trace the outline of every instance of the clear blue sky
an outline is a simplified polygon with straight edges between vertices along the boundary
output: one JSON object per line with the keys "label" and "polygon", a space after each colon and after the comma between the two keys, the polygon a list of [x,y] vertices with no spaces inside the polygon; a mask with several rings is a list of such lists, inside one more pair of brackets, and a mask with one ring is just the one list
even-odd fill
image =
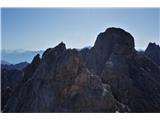
{"label": "clear blue sky", "polygon": [[120,27],[131,33],[134,36],[136,49],[145,49],[149,42],[154,42],[160,45],[160,39],[159,35],[160,31],[160,9],[152,8],[148,9],[142,8],[98,8],[42,8],[14,8],[10,9],[6,8],[2,8],[1,12],[2,22],[2,49],[17,49],[36,50],[40,50],[55,46],[62,41],[65,42],[68,48],[82,48],[86,46],[92,46],[96,40],[96,36],[101,32],[105,31],[106,28],[111,27]]}

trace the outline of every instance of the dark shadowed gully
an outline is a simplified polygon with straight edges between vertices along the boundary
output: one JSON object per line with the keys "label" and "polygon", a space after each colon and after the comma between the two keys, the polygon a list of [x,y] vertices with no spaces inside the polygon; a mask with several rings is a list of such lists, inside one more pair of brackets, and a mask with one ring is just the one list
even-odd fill
{"label": "dark shadowed gully", "polygon": [[150,43],[144,54],[139,54],[134,47],[134,39],[131,34],[119,28],[109,28],[104,32],[99,34],[94,45],[91,49],[86,48],[79,51],[75,49],[66,49],[65,45],[62,41],[57,47],[47,49],[40,59],[39,55],[35,56],[31,64],[27,65],[24,69],[13,73],[9,70],[2,70],[2,112],[160,112],[160,68],[158,67],[160,64],[160,46]]}

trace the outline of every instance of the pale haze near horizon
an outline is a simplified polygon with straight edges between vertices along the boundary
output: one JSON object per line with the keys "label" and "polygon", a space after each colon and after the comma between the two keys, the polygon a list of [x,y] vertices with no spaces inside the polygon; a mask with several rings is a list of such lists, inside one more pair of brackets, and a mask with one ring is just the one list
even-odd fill
{"label": "pale haze near horizon", "polygon": [[160,38],[159,34],[160,26],[160,9],[158,8],[98,8],[41,8],[1,8],[2,30],[1,29],[2,36],[2,49],[9,49],[13,50],[17,49],[34,50],[44,50],[48,48],[54,47],[62,41],[66,44],[67,48],[77,48],[79,49],[88,46],[93,46],[97,36],[99,33],[105,31],[109,27],[119,27],[127,31],[132,34],[135,39],[135,48],[139,50],[144,50],[147,46],[149,42],[155,42],[156,44],[160,44]]}

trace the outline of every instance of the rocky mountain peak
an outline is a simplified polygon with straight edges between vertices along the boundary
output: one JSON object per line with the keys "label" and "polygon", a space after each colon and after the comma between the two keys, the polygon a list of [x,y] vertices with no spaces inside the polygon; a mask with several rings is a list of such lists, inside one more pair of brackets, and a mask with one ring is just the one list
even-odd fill
{"label": "rocky mountain peak", "polygon": [[42,58],[44,58],[48,56],[48,57],[51,56],[57,55],[63,53],[66,49],[66,45],[62,42],[60,43],[55,47],[53,48],[49,48],[43,53]]}
{"label": "rocky mountain peak", "polygon": [[146,50],[145,51],[145,56],[146,56],[153,62],[160,66],[160,46],[155,44],[156,43],[149,43],[149,44]]}
{"label": "rocky mountain peak", "polygon": [[32,61],[32,63],[35,63],[40,61],[40,59],[41,59],[39,54],[38,54],[35,56],[34,57]]}
{"label": "rocky mountain peak", "polygon": [[150,42],[148,45],[148,49],[150,47],[156,48],[159,48],[160,46],[155,43]]}
{"label": "rocky mountain peak", "polygon": [[41,60],[40,56],[38,53],[33,59],[31,63],[31,64],[28,65],[24,70],[24,78],[22,79],[27,80],[33,75],[33,74],[38,66]]}
{"label": "rocky mountain peak", "polygon": [[62,42],[58,44],[55,48],[57,50],[65,50],[66,48],[66,47],[65,43]]}
{"label": "rocky mountain peak", "polygon": [[105,111],[111,112],[120,111],[127,107],[125,106],[123,107],[116,101],[107,85],[103,86],[102,80],[97,76],[91,73],[88,69],[83,63],[80,53],[75,49],[65,49],[64,44],[60,43],[59,45],[46,51],[43,56],[35,70],[31,70],[33,62],[28,69],[31,73],[27,73],[27,80],[21,84],[20,90],[17,89],[16,94],[9,100],[8,104],[4,110],[4,111],[15,112],[13,111],[20,112],[102,112],[107,112]]}
{"label": "rocky mountain peak", "polygon": [[134,45],[134,39],[132,35],[124,30],[120,28],[116,28],[112,27],[105,30],[105,32],[103,32],[98,35],[94,45],[90,50],[88,49],[85,50],[85,49],[81,51],[81,53],[83,57],[84,61],[86,61],[87,67],[93,72],[97,74],[99,74],[101,73],[105,63],[110,57],[110,56],[114,54],[117,55],[128,57],[132,58],[135,52]]}
{"label": "rocky mountain peak", "polygon": [[109,28],[104,32],[99,34],[95,43],[94,48],[101,53],[103,53],[108,54],[114,51],[114,53],[118,54],[122,54],[126,55],[131,54],[134,50],[134,39],[132,35],[124,30],[120,28],[116,28],[112,27],[113,28]]}
{"label": "rocky mountain peak", "polygon": [[[75,49],[67,49],[63,42],[59,43],[56,47],[47,49],[41,59],[38,54],[34,58],[31,64],[29,64],[25,70],[23,81],[15,89],[13,95],[7,97],[8,101],[3,103],[5,106],[3,110],[5,112],[131,112],[160,112],[160,69],[152,61],[141,54],[133,54],[137,52],[134,48],[134,39],[131,34],[120,28],[108,28],[104,32],[99,34],[94,46],[90,49],[83,49],[79,51]],[[155,51],[160,48],[157,45],[150,43],[149,46],[145,52],[148,56],[157,55],[160,53]],[[2,101],[6,101],[5,97]]]}

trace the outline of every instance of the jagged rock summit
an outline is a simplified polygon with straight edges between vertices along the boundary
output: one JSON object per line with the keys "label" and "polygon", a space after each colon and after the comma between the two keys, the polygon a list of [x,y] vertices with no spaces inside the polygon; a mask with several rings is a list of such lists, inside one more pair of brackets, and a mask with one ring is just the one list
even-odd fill
{"label": "jagged rock summit", "polygon": [[134,47],[134,39],[131,34],[127,32],[120,28],[109,28],[104,32],[99,34],[95,43],[93,49],[95,49],[95,51],[105,55],[108,55],[106,59],[109,57],[110,53],[115,52],[119,53],[119,54],[123,53],[124,54],[130,54],[128,55],[132,54]]}
{"label": "jagged rock summit", "polygon": [[[88,65],[89,70],[101,77],[101,78],[104,84],[105,83],[109,84],[114,97],[120,102],[126,105],[130,108],[132,112],[153,112],[160,111],[159,107],[160,105],[159,100],[160,102],[160,71],[158,67],[149,60],[143,55],[139,55],[135,49],[134,46],[134,39],[131,34],[119,28],[109,28],[104,32],[99,34],[96,41],[94,46],[89,50],[85,50],[81,51],[83,57],[86,62],[87,67]],[[155,94],[150,94],[153,92]]]}
{"label": "jagged rock summit", "polygon": [[112,53],[118,54],[120,55],[124,54],[124,55],[128,56],[128,57],[133,55],[135,51],[134,46],[134,39],[131,34],[127,32],[120,28],[109,28],[104,32],[99,34],[95,42],[94,46],[90,49],[84,49],[81,51],[80,51],[87,66],[92,72],[96,74],[100,74],[102,71],[105,63],[110,57]]}
{"label": "jagged rock summit", "polygon": [[145,51],[145,55],[156,64],[159,65],[160,68],[160,46],[155,44],[156,43],[149,43],[149,44],[146,50]]}
{"label": "jagged rock summit", "polygon": [[[125,111],[129,111],[128,107],[118,102],[113,96],[108,85],[107,84],[103,84],[101,78],[91,73],[88,69],[84,64],[80,54],[77,50],[73,49],[66,49],[64,43],[61,43],[54,48],[50,48],[45,51],[40,61],[38,57],[38,60],[37,69],[31,70],[33,74],[25,73],[31,77],[25,77],[25,82],[15,90],[13,95],[8,102],[6,107],[4,111],[7,112],[114,112],[118,111],[120,112]],[[27,69],[31,69],[35,62],[36,56],[30,65]]]}
{"label": "jagged rock summit", "polygon": [[137,54],[137,52],[134,47],[134,39],[132,35],[122,29],[118,28],[109,28],[104,32],[99,34],[95,42],[94,46],[90,49],[86,48],[79,51],[75,49],[67,49],[64,43],[62,42],[54,48],[48,48],[43,54],[41,59],[39,55],[35,56],[31,64],[27,66],[24,73],[23,82],[16,87],[13,93],[7,103],[3,111],[6,112],[160,112],[160,69],[149,59],[144,55]]}

